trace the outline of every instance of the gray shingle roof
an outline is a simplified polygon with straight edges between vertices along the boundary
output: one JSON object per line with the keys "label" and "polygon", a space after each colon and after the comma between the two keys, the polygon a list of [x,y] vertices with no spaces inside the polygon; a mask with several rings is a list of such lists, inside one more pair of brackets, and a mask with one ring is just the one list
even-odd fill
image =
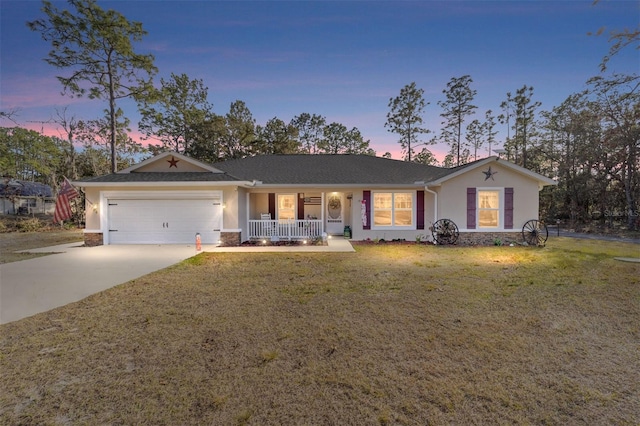
{"label": "gray shingle roof", "polygon": [[51,187],[45,184],[37,182],[21,181],[12,179],[7,183],[0,183],[0,197],[15,195],[20,196],[31,196],[52,197],[53,195]]}
{"label": "gray shingle roof", "polygon": [[257,180],[267,184],[385,184],[392,185],[413,184],[419,181],[429,181],[437,179],[451,173],[453,169],[449,169],[365,155],[306,155],[264,155],[215,163],[214,166],[241,180]]}
{"label": "gray shingle roof", "polygon": [[83,179],[77,182],[98,183],[116,183],[139,182],[218,182],[235,181],[239,180],[225,173],[199,172],[141,172],[137,173],[119,173]]}
{"label": "gray shingle roof", "polygon": [[119,173],[83,179],[77,183],[124,183],[169,182],[224,182],[259,181],[267,185],[412,185],[418,182],[431,182],[456,172],[475,163],[471,163],[455,168],[444,168],[372,156],[343,154],[335,155],[316,155],[300,154],[298,155],[264,155],[220,162],[211,165],[224,173],[202,172],[139,172]]}

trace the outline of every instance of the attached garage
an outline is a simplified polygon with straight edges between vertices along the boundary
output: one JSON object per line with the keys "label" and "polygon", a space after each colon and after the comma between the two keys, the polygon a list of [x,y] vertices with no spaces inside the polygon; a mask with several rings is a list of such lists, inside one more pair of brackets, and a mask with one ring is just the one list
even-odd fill
{"label": "attached garage", "polygon": [[[136,194],[134,200],[131,194],[117,194],[106,198],[108,239],[106,244],[190,244],[195,242],[196,233],[199,233],[203,244],[218,244],[220,240],[220,233],[222,222],[222,205],[221,194],[209,195],[203,198],[186,198],[175,195],[171,196],[165,194],[163,198],[140,198],[140,194]],[[153,194],[144,194],[149,197]],[[156,197],[164,194],[155,194]]]}
{"label": "attached garage", "polygon": [[165,152],[135,165],[112,174],[90,178],[76,184],[83,188],[86,204],[85,244],[89,246],[131,244],[194,244],[198,232],[204,245],[237,244],[241,242],[243,230],[239,227],[239,207],[238,194],[244,191],[239,189],[255,186],[255,182],[242,180],[210,165],[187,157],[175,152]]}

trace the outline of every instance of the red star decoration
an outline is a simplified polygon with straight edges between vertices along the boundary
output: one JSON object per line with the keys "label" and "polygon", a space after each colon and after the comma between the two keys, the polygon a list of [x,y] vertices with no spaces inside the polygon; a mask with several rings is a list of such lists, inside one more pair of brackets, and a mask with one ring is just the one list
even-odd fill
{"label": "red star decoration", "polygon": [[169,168],[174,167],[178,168],[177,167],[177,163],[181,160],[176,160],[172,155],[171,160],[167,160],[170,164]]}

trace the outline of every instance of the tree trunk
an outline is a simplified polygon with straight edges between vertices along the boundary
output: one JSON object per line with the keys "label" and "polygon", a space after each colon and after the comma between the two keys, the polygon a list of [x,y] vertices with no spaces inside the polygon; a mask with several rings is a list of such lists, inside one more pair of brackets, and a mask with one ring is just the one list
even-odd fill
{"label": "tree trunk", "polygon": [[115,173],[117,170],[116,147],[116,114],[115,91],[113,77],[113,71],[111,67],[111,61],[108,61],[109,94],[109,103],[110,125],[110,133],[111,156],[111,173]]}
{"label": "tree trunk", "polygon": [[629,154],[626,166],[627,169],[624,181],[625,196],[627,204],[627,221],[628,229],[635,230],[638,216],[638,212],[636,208],[636,203],[634,197],[633,187],[635,168],[635,160],[636,156],[634,146],[630,144],[629,149]]}

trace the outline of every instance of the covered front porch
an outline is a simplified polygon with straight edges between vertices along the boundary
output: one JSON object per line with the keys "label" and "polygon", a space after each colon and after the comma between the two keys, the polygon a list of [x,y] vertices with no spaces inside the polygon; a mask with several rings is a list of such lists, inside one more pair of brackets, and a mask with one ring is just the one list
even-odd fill
{"label": "covered front porch", "polygon": [[274,241],[315,240],[327,235],[334,235],[343,234],[345,226],[350,226],[350,207],[352,194],[344,192],[326,192],[315,191],[311,192],[285,192],[281,193],[271,192],[249,193],[248,198],[249,213],[248,224],[248,236],[249,240],[267,239]]}
{"label": "covered front porch", "polygon": [[313,240],[322,237],[324,230],[322,220],[279,220],[261,219],[259,220],[249,220],[249,233],[250,239],[269,239],[278,241],[281,240]]}

